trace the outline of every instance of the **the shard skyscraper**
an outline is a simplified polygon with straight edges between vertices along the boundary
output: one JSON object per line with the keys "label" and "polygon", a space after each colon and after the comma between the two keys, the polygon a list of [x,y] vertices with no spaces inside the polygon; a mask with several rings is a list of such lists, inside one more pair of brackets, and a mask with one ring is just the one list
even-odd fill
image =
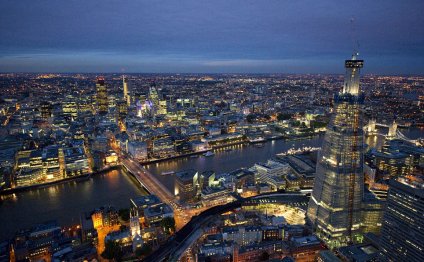
{"label": "the shard skyscraper", "polygon": [[363,66],[363,60],[358,60],[355,53],[351,59],[345,61],[346,74],[342,91],[335,95],[333,112],[327,129],[317,165],[316,175],[312,195],[309,203],[307,215],[317,235],[321,238],[331,247],[336,247],[344,245],[354,240],[355,236],[361,230],[362,219],[361,208],[364,191],[363,160],[364,145],[363,138],[363,127],[360,109],[364,100],[364,96],[360,91],[359,84],[360,70]]}

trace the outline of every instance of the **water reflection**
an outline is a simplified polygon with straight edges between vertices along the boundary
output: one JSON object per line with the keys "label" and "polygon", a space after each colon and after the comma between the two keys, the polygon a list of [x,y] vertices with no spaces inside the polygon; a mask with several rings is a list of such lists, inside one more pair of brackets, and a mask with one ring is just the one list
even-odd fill
{"label": "water reflection", "polygon": [[209,170],[212,170],[218,173],[229,172],[237,169],[243,167],[247,168],[252,166],[256,163],[265,161],[270,158],[275,156],[275,154],[284,152],[293,147],[298,148],[309,146],[317,147],[321,146],[323,136],[317,136],[311,139],[292,141],[276,140],[264,143],[262,147],[257,147],[253,145],[247,145],[241,144],[214,150],[215,155],[211,157],[205,157],[201,155],[197,158],[188,157],[147,165],[146,168],[150,171],[172,192],[174,189],[174,175],[161,175],[174,170],[175,172],[192,168],[201,172]]}
{"label": "water reflection", "polygon": [[129,199],[139,195],[147,194],[125,175],[117,171],[112,171],[102,175],[97,175],[88,180],[76,182],[67,183],[39,189],[1,197],[0,206],[0,216],[1,220],[0,229],[0,241],[12,236],[18,229],[30,227],[35,224],[51,220],[56,220],[63,225],[79,224],[79,216],[81,212],[89,211],[104,205],[112,205],[116,207],[128,207],[130,204]]}

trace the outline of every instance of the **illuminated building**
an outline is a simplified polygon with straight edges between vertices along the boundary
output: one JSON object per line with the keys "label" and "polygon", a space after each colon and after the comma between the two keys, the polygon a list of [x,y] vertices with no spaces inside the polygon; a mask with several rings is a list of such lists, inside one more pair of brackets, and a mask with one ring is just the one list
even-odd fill
{"label": "illuminated building", "polygon": [[377,175],[383,176],[388,175],[392,177],[399,176],[406,176],[411,174],[414,170],[414,168],[420,168],[420,166],[424,166],[424,149],[413,144],[409,142],[397,139],[395,139],[387,142],[380,151],[371,150],[369,155],[373,161],[374,166],[377,168]]}
{"label": "illuminated building", "polygon": [[124,99],[127,104],[127,106],[130,106],[131,98],[128,92],[128,79],[123,76],[123,93]]}
{"label": "illuminated building", "polygon": [[264,182],[270,185],[277,190],[285,187],[286,183],[282,177],[287,174],[290,165],[279,162],[273,160],[269,160],[265,163],[256,163],[253,168],[256,169],[256,177],[257,181]]}
{"label": "illuminated building", "polygon": [[237,243],[239,245],[244,246],[249,244],[258,243],[262,241],[263,235],[262,237],[263,232],[261,226],[239,226],[237,227],[228,227],[224,228],[222,232],[224,242],[225,241],[233,241]]}
{"label": "illuminated building", "polygon": [[341,258],[342,259],[338,261],[379,261],[377,260],[378,254],[378,249],[375,245],[369,243],[363,244],[352,245],[344,247],[338,248],[337,253]]}
{"label": "illuminated building", "polygon": [[102,207],[98,209],[95,210],[91,215],[91,220],[92,218],[94,228],[97,229],[103,227],[108,227],[112,226],[117,225],[119,224],[118,217],[118,213],[113,207],[109,206],[110,207]]}
{"label": "illuminated building", "polygon": [[376,151],[373,155],[375,158],[375,164],[380,172],[392,176],[401,176],[410,175],[413,170],[413,156],[400,152],[387,152],[389,151],[381,152]]}
{"label": "illuminated building", "polygon": [[134,207],[133,206],[130,210],[130,229],[132,237],[134,237],[138,235],[140,235],[140,225],[139,218],[138,209]]}
{"label": "illuminated building", "polygon": [[423,181],[410,181],[400,177],[398,180],[390,180],[389,185],[390,186],[383,221],[383,225],[381,231],[380,250],[381,248],[382,261],[422,261],[424,249],[424,222],[423,218],[424,210],[424,190]]}
{"label": "illuminated building", "polygon": [[105,163],[108,165],[114,165],[118,164],[118,159],[119,161],[118,155],[113,150],[109,150],[104,156],[105,156]]}
{"label": "illuminated building", "polygon": [[146,142],[140,141],[132,141],[128,142],[128,153],[134,158],[141,161],[147,159],[148,155],[147,145]]}
{"label": "illuminated building", "polygon": [[177,108],[189,108],[193,106],[193,100],[191,99],[186,99],[188,98],[182,99],[183,98],[179,98],[176,100],[176,104]]}
{"label": "illuminated building", "polygon": [[130,199],[132,207],[137,208],[138,214],[141,216],[145,215],[144,214],[144,209],[146,209],[148,207],[156,205],[161,203],[160,199],[155,195],[149,195],[145,196],[140,196],[136,198],[132,199]]}
{"label": "illuminated building", "polygon": [[108,103],[107,101],[109,111],[111,112],[115,112],[115,111],[117,107],[117,97],[116,99],[115,95],[108,95],[107,97]]}
{"label": "illuminated building", "polygon": [[113,231],[107,234],[107,235],[104,240],[105,243],[109,241],[112,241],[119,245],[120,249],[126,251],[132,250],[132,239],[131,234],[129,230],[124,230],[122,231]]}
{"label": "illuminated building", "polygon": [[375,234],[380,234],[382,223],[383,212],[385,204],[385,201],[381,199],[381,193],[375,191],[371,192],[367,188],[364,193],[364,196],[362,204],[362,216],[361,229],[362,233],[371,232]]}
{"label": "illuminated building", "polygon": [[234,198],[230,195],[231,191],[230,189],[222,187],[207,187],[201,191],[201,197],[202,205],[205,207],[210,207],[225,204],[230,202],[234,200]]}
{"label": "illuminated building", "polygon": [[63,165],[62,167],[60,163],[61,163],[60,158],[62,149],[56,146],[50,146],[46,148],[44,148],[42,156],[43,156],[43,170],[44,174],[48,180],[53,179],[59,179],[63,177]]}
{"label": "illuminated building", "polygon": [[97,112],[102,115],[103,115],[107,114],[108,110],[108,102],[107,89],[105,83],[105,81],[103,77],[98,77],[97,79],[96,88],[96,92]]}
{"label": "illuminated building", "polygon": [[17,170],[15,178],[15,182],[16,186],[26,186],[35,184],[43,181],[45,177],[43,171],[42,150],[31,150],[19,151],[16,156],[16,170]]}
{"label": "illuminated building", "polygon": [[[207,187],[211,187],[216,186],[215,180],[216,176],[216,173],[213,171],[205,171],[200,174],[200,181],[199,185],[201,189],[206,189]],[[218,184],[219,186],[219,183]]]}
{"label": "illuminated building", "polygon": [[156,139],[153,141],[152,153],[156,156],[162,157],[166,157],[175,154],[175,150],[174,143],[171,138],[167,137],[166,138],[162,138]]}
{"label": "illuminated building", "polygon": [[176,190],[174,191],[178,192],[178,194],[180,198],[180,200],[184,202],[193,201],[195,196],[196,196],[197,192],[198,177],[199,175],[197,171],[191,169],[185,171],[177,172],[175,176],[175,180]]}
{"label": "illuminated building", "polygon": [[41,115],[42,119],[47,120],[52,116],[52,107],[51,103],[47,102],[42,102],[40,106]]}
{"label": "illuminated building", "polygon": [[73,118],[77,117],[78,113],[78,107],[77,103],[73,100],[71,99],[73,98],[68,98],[67,100],[62,102],[62,111],[64,116],[72,117]]}
{"label": "illuminated building", "polygon": [[168,217],[173,219],[174,215],[172,208],[168,205],[164,203],[158,203],[160,204],[153,205],[148,207],[144,209],[144,215],[146,224],[150,226],[158,226],[163,219]]}
{"label": "illuminated building", "polygon": [[66,176],[68,177],[87,174],[91,171],[89,166],[88,159],[82,147],[69,147],[64,149],[64,156],[65,168]]}
{"label": "illuminated building", "polygon": [[361,212],[364,190],[363,159],[364,144],[363,139],[362,119],[360,111],[364,98],[359,89],[359,76],[360,70],[363,66],[363,60],[358,60],[356,53],[351,60],[345,60],[346,71],[343,90],[334,97],[334,109],[327,129],[317,165],[316,176],[307,214],[310,221],[318,236],[324,240],[331,247],[339,247],[353,241],[356,234],[360,233],[362,218]]}
{"label": "illuminated building", "polygon": [[160,115],[166,115],[167,113],[167,101],[165,100],[161,100],[159,101],[159,105],[158,112],[156,112]]}
{"label": "illuminated building", "polygon": [[97,210],[92,213],[91,217],[93,224],[94,228],[97,229],[103,227],[103,212],[101,210]]}
{"label": "illuminated building", "polygon": [[293,237],[291,240],[291,256],[293,257],[294,261],[315,261],[316,258],[318,254],[321,250],[325,250],[326,248],[322,242],[316,237],[316,236],[312,235],[311,236]]}
{"label": "illuminated building", "polygon": [[417,103],[421,111],[424,111],[424,95],[420,95],[418,99],[418,103]]}
{"label": "illuminated building", "polygon": [[153,104],[156,108],[159,104],[159,96],[156,88],[156,84],[154,84],[150,87],[149,92],[149,99]]}
{"label": "illuminated building", "polygon": [[29,230],[23,230],[16,235],[13,240],[11,244],[11,249],[15,257],[15,261],[34,261],[45,260],[52,261],[51,256],[52,258],[53,253],[63,247],[61,244],[67,240],[61,229],[55,221],[40,224]]}
{"label": "illuminated building", "polygon": [[128,112],[128,106],[126,102],[124,101],[118,101],[118,110],[119,118],[125,118],[127,116]]}

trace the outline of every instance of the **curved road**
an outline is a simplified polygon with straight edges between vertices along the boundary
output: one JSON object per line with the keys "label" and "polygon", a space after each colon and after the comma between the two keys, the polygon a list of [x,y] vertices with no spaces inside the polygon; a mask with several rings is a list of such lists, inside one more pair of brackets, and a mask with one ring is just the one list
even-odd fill
{"label": "curved road", "polygon": [[231,210],[242,207],[243,204],[251,204],[264,198],[273,197],[277,197],[282,198],[280,203],[290,204],[294,203],[304,205],[309,201],[309,197],[305,194],[297,193],[285,193],[276,192],[272,193],[268,193],[252,197],[239,199],[226,205],[216,206],[204,211],[197,216],[195,216],[179,231],[157,250],[143,260],[147,262],[170,261],[176,261],[180,258],[187,248],[191,246],[198,238],[201,234],[202,227],[207,226],[216,216]]}

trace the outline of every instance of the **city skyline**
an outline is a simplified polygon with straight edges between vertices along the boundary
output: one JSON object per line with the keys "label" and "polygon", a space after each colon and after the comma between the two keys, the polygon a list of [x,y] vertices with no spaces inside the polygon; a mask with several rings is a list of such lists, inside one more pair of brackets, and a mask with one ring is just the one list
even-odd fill
{"label": "city skyline", "polygon": [[424,2],[420,1],[311,1],[192,0],[172,1],[91,1],[71,0],[66,2],[21,0],[16,3],[0,1],[0,90],[0,262],[49,261],[239,262],[286,261],[352,262],[357,261],[421,261],[424,244],[424,63]]}
{"label": "city skyline", "polygon": [[[177,73],[341,73],[340,62],[349,51],[359,42],[361,55],[367,57],[368,65],[364,73],[391,75],[396,74],[421,75],[424,67],[423,32],[424,19],[419,13],[424,7],[422,1],[411,1],[407,3],[386,0],[384,6],[377,2],[361,1],[333,3],[329,1],[303,1],[295,3],[272,1],[265,5],[253,2],[219,1],[215,3],[184,1],[180,4],[169,2],[154,3],[104,2],[100,5],[76,1],[71,3],[29,2],[22,1],[18,3],[1,3],[2,10],[9,10],[0,17],[2,38],[0,42],[0,72],[74,72]],[[353,30],[351,23],[352,17],[355,21]]]}

